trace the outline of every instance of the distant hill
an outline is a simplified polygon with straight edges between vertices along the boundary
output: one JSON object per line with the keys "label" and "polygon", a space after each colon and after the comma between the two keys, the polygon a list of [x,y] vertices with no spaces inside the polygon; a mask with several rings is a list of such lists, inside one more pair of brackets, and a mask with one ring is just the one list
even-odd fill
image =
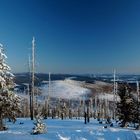
{"label": "distant hill", "polygon": [[[97,81],[101,81],[109,83],[113,83],[113,75],[111,74],[97,74],[99,75],[84,74],[78,75],[80,74],[75,75],[77,74],[51,74],[51,79],[52,81],[57,80],[63,80],[67,78],[71,78],[70,77],[74,80],[79,81],[84,81],[85,83],[89,83],[94,84],[96,80]],[[118,74],[117,76],[116,74],[116,80],[120,83],[128,83],[134,88],[136,88],[136,81],[140,81],[140,75],[125,75],[121,74],[123,75]],[[15,83],[20,85],[24,83],[28,83],[31,82],[31,75],[28,73],[16,73],[14,74],[15,76]],[[35,76],[35,85],[40,85],[42,81],[48,81],[49,77],[49,75],[44,73],[36,73]]]}
{"label": "distant hill", "polygon": [[[96,79],[88,76],[83,75],[79,75],[63,74],[51,74],[51,80],[63,80],[70,77],[73,77],[73,79],[79,81],[83,81],[91,83],[95,82],[93,81]],[[28,73],[17,73],[13,74],[15,75],[15,82],[16,84],[29,83],[31,80],[31,75]],[[48,81],[49,77],[49,76],[48,74],[40,73],[36,73],[35,76],[35,84],[37,85],[39,84],[43,81]]]}

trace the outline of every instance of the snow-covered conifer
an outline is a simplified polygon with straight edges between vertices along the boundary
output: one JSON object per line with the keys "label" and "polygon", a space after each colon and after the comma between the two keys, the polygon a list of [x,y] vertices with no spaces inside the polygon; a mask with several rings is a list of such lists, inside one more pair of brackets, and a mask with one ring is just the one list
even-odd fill
{"label": "snow-covered conifer", "polygon": [[39,134],[46,133],[46,127],[44,123],[42,122],[42,118],[39,113],[36,117],[36,119],[34,123],[34,125],[35,125],[33,129],[32,134]]}
{"label": "snow-covered conifer", "polygon": [[14,83],[13,81],[14,75],[10,72],[11,68],[7,65],[5,59],[6,61],[7,56],[4,53],[3,45],[1,43],[0,45],[0,130],[4,130],[6,128],[4,122],[3,124],[3,120],[7,118],[14,122],[16,121],[16,113],[20,112],[20,99],[13,91]]}
{"label": "snow-covered conifer", "polygon": [[131,92],[131,88],[127,85],[122,85],[119,89],[118,96],[119,94],[120,100],[117,104],[117,112],[119,119],[121,122],[121,126],[124,127],[128,124],[127,123],[131,122],[135,122],[134,121],[136,114],[136,105],[134,97]]}

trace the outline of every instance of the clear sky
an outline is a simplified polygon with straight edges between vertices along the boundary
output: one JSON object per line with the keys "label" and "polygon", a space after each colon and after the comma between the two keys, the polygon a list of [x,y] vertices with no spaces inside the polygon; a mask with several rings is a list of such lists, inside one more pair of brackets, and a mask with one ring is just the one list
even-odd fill
{"label": "clear sky", "polygon": [[36,71],[39,72],[66,73],[111,73],[115,67],[119,73],[140,73],[140,0],[0,0],[0,42],[5,45],[5,51],[8,56],[7,62],[11,67],[13,72],[24,72],[28,70],[28,57],[31,51],[31,40],[34,35],[36,39]]}

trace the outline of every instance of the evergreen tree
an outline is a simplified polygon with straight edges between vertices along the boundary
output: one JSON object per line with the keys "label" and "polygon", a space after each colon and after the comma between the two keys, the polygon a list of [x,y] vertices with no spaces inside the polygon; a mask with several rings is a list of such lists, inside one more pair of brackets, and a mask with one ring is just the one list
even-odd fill
{"label": "evergreen tree", "polygon": [[123,85],[121,86],[120,86],[118,94],[120,98],[120,100],[117,104],[117,114],[119,118],[119,119],[121,122],[121,126],[124,127],[126,126],[128,122],[134,122],[136,114],[136,107],[135,100],[131,92],[131,88],[127,85]]}
{"label": "evergreen tree", "polygon": [[14,75],[9,71],[11,70],[9,66],[6,64],[5,60],[7,57],[4,53],[3,47],[1,43],[0,45],[0,130],[2,130],[6,129],[5,125],[3,121],[3,120],[7,118],[14,122],[16,121],[16,114],[20,112],[20,108],[19,104],[20,102],[20,98],[13,92],[13,88],[14,84],[13,81]]}
{"label": "evergreen tree", "polygon": [[138,129],[140,130],[140,102],[138,102],[137,105],[137,116],[138,124],[139,124],[137,128]]}
{"label": "evergreen tree", "polygon": [[44,123],[42,122],[42,118],[39,113],[36,117],[36,121],[34,122],[35,126],[33,129],[32,134],[39,134],[46,133],[46,127]]}
{"label": "evergreen tree", "polygon": [[[140,102],[138,98],[140,97],[136,96],[135,95],[134,101],[135,99],[135,110],[133,112],[134,115],[135,113],[133,121],[134,125],[136,128],[136,129],[140,129]],[[136,126],[136,124],[137,124],[137,125]]]}

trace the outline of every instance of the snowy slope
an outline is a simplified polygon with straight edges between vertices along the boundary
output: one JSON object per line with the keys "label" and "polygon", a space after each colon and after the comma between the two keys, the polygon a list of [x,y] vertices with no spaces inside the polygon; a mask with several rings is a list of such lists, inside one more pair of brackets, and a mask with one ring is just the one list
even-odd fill
{"label": "snowy slope", "polygon": [[[90,94],[90,90],[82,87],[80,82],[79,84],[77,81],[69,80],[63,80],[65,81],[60,80],[58,81],[52,81],[51,83],[50,92],[51,90],[50,96],[53,97],[68,99],[77,99],[82,98],[86,96],[88,95],[86,94]],[[48,95],[48,85],[46,85],[42,87],[42,91],[44,95]]]}
{"label": "snowy slope", "polygon": [[[103,128],[103,125],[105,124],[99,124],[97,121],[93,120],[88,124],[84,125],[84,120],[62,120],[54,119],[56,120],[49,119],[44,121],[47,126],[47,131],[49,131],[45,134],[35,135],[31,135],[30,133],[33,127],[33,122],[28,119],[18,119],[18,121],[14,124],[9,123],[9,130],[5,131],[0,131],[0,140],[139,140],[140,138],[140,132],[138,131],[130,130],[126,129],[122,129],[114,127],[108,127],[107,129]],[[25,123],[21,125],[18,123],[22,122]],[[136,132],[137,135],[135,135]]]}

